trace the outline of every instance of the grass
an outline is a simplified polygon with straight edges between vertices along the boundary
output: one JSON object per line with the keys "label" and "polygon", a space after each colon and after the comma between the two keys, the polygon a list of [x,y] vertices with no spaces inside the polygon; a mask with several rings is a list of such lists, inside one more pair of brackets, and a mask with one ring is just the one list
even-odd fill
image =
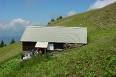
{"label": "grass", "polygon": [[21,53],[21,44],[17,43],[15,44],[14,44],[1,48],[0,49],[0,63],[2,63],[4,61],[8,60],[8,59],[17,55],[20,53]]}
{"label": "grass", "polygon": [[[0,74],[1,77],[38,77],[68,77],[77,76],[81,77],[84,76],[91,77],[95,76],[100,77],[98,76],[104,77],[108,76],[109,77],[115,75],[116,75],[116,71],[115,73],[116,67],[115,68],[116,62],[116,42],[116,30],[115,28],[109,31],[106,30],[99,33],[101,34],[99,35],[98,36],[99,32],[94,33],[94,35],[90,37],[91,41],[88,45],[78,48],[71,49],[62,53],[55,57],[50,56],[48,55],[38,56],[33,58],[29,61],[22,63],[20,63],[20,57],[18,56],[10,60],[5,62],[1,65],[2,69],[0,69],[2,71]],[[94,40],[91,39],[96,39]],[[99,37],[101,38],[98,38]]]}
{"label": "grass", "polygon": [[[114,9],[116,5],[114,4],[99,10],[94,10],[83,14],[72,16],[71,17],[60,20],[53,23],[50,25],[57,25],[66,26],[64,25],[71,26],[76,26],[82,23],[88,28],[88,44],[84,46],[79,48],[75,48],[67,50],[53,57],[47,54],[46,54],[42,56],[38,56],[34,57],[30,60],[25,62],[20,62],[20,57],[19,52],[14,52],[13,48],[15,47],[17,49],[14,51],[20,51],[21,48],[19,44],[15,44],[7,47],[5,48],[0,49],[0,57],[1,57],[9,52],[11,56],[7,58],[3,57],[2,63],[0,65],[0,77],[84,77],[109,77],[116,76],[116,26],[116,22],[114,22],[116,19],[114,21],[110,21],[110,23],[106,22],[107,20],[106,18],[109,17],[110,17],[110,20],[116,17],[115,14],[114,16],[116,10],[114,10]],[[96,21],[96,19],[99,19],[99,15],[100,17],[107,17],[100,22],[103,24],[97,23],[101,21],[100,20]],[[106,10],[109,12],[111,12],[111,15],[107,15]],[[7,51],[3,53],[2,53],[5,49]],[[105,25],[104,23],[105,21]]]}

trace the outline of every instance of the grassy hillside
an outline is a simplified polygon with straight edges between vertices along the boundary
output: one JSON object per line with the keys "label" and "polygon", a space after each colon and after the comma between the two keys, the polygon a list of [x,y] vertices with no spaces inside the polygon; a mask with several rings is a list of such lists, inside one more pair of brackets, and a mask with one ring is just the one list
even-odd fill
{"label": "grassy hillside", "polygon": [[53,22],[50,24],[49,23],[50,26],[54,25],[63,26],[79,26],[81,23],[81,26],[85,26],[88,27],[89,30],[87,31],[91,31],[96,30],[96,28],[104,30],[102,29],[108,29],[114,27],[116,27],[115,25],[116,23],[116,13],[115,15],[116,11],[116,3],[115,3],[111,5],[101,9],[89,11],[89,12],[84,13],[77,15],[79,14],[65,18],[64,19]]}
{"label": "grassy hillside", "polygon": [[[23,63],[20,62],[20,56],[16,56],[6,61],[2,62],[2,64],[0,64],[0,77],[84,77],[82,76],[89,77],[107,77],[116,76],[116,33],[116,17],[115,12],[116,14],[115,6],[116,8],[116,3],[113,4],[102,9],[89,11],[89,12],[73,16],[62,19],[63,20],[56,21],[50,24],[51,25],[71,26],[78,26],[79,24],[83,24],[79,26],[86,26],[88,29],[88,44],[85,46],[78,48],[69,49],[69,50],[60,53],[53,56],[46,55],[34,57],[29,61],[27,61]],[[12,48],[17,48],[15,51],[19,51],[20,49],[20,45],[18,49],[17,47],[18,46]],[[0,54],[2,52],[4,52],[0,50]],[[10,53],[12,51],[11,49]],[[11,53],[14,54],[14,52]]]}
{"label": "grassy hillside", "polygon": [[1,48],[0,49],[0,63],[2,63],[4,61],[8,60],[8,59],[13,57],[19,54],[20,52],[21,54],[21,44],[17,43],[15,44],[14,44]]}

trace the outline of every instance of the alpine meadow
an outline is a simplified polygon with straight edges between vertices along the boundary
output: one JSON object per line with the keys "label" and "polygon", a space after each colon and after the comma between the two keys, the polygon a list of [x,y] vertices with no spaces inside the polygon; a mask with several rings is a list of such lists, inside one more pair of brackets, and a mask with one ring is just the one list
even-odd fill
{"label": "alpine meadow", "polygon": [[73,27],[77,26],[82,27],[80,26],[87,27],[88,31],[88,44],[84,46],[65,50],[63,52],[59,52],[53,55],[47,54],[36,56],[29,60],[24,62],[21,62],[21,56],[20,56],[22,52],[21,47],[21,43],[16,43],[11,45],[5,46],[7,47],[0,48],[0,77],[115,77],[116,75],[116,3],[111,4],[103,8],[89,11],[84,13],[78,14],[68,17],[63,18],[59,20],[54,21],[49,23],[48,26],[56,26],[60,25],[61,26]]}

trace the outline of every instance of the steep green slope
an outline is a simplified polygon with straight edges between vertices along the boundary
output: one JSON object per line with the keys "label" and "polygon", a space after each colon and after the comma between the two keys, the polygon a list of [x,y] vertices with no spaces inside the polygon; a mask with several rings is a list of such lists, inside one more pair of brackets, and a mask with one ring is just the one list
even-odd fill
{"label": "steep green slope", "polygon": [[21,47],[19,43],[14,44],[10,45],[9,45],[5,47],[1,48],[0,49],[0,63],[2,63],[4,61],[8,60],[8,59],[13,57],[19,54],[20,52],[21,54]]}
{"label": "steep green slope", "polygon": [[89,31],[96,29],[96,28],[101,29],[106,29],[114,27],[116,27],[115,25],[116,23],[116,3],[115,3],[111,5],[101,9],[95,10],[94,10],[81,14],[77,15],[79,14],[69,17],[65,18],[61,20],[56,21],[48,25],[50,25],[50,26],[54,25],[63,26],[84,26],[88,27]]}
{"label": "steep green slope", "polygon": [[[79,24],[83,24],[79,26],[86,26],[88,29],[88,44],[85,46],[79,48],[75,48],[67,50],[68,51],[61,52],[61,54],[57,54],[52,57],[52,56],[47,55],[39,56],[35,57],[29,61],[23,62],[25,63],[20,63],[20,58],[21,57],[17,56],[7,61],[3,62],[0,66],[0,77],[43,77],[81,77],[85,76],[90,77],[107,77],[116,76],[116,52],[116,21],[116,14],[115,16],[116,10],[114,10],[116,6],[116,3],[115,3],[102,9],[90,11],[86,13],[81,14],[69,17],[63,19],[52,23],[51,25],[71,26],[78,26]],[[102,19],[103,17],[104,19],[104,20]],[[107,9],[107,13],[106,11]]]}

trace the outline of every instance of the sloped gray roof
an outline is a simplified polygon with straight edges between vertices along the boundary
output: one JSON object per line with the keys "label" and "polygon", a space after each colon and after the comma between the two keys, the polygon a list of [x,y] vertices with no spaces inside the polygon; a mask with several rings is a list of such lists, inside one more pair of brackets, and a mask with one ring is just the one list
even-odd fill
{"label": "sloped gray roof", "polygon": [[82,43],[86,44],[87,42],[87,28],[85,27],[27,27],[22,36],[20,41],[22,41],[29,42],[27,41],[36,42],[57,42],[72,43]]}

